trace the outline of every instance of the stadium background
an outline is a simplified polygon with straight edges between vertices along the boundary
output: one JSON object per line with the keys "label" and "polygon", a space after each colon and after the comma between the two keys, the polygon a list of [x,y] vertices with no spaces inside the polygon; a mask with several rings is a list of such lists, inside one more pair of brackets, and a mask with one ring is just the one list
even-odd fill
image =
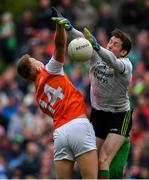
{"label": "stadium background", "polygon": [[[58,8],[73,24],[77,29],[81,30],[85,26],[96,35],[96,37],[102,46],[105,47],[111,32],[114,27],[121,28],[131,34],[133,41],[133,50],[128,54],[133,66],[133,77],[129,92],[133,109],[134,107],[133,122],[133,127],[131,131],[131,138],[132,146],[126,168],[125,178],[134,179],[145,178],[149,178],[149,30],[149,0],[95,0],[28,0],[23,1],[21,0],[1,0],[0,13],[0,179],[15,178],[19,179],[22,178],[27,179],[35,178],[46,179],[55,178],[55,173],[54,169],[53,156],[52,119],[41,113],[34,99],[34,88],[33,84],[28,82],[17,76],[16,71],[16,65],[20,56],[27,52],[45,64],[51,56],[54,49],[53,39],[54,37],[55,24],[51,22],[49,7],[54,6]],[[66,59],[65,70],[75,86],[83,93],[88,107],[88,113],[90,113],[90,103],[88,69],[88,63],[81,64],[70,61],[66,53]],[[74,167],[74,178],[80,178],[77,166]]]}

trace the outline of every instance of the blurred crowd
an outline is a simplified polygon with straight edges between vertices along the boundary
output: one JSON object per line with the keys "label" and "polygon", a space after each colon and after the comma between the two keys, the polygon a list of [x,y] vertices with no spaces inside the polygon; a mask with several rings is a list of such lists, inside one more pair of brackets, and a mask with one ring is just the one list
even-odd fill
{"label": "blurred crowd", "polygon": [[[149,0],[142,0],[140,5],[137,0],[101,1],[98,7],[93,6],[92,1],[86,0],[37,0],[38,6],[35,12],[30,8],[25,8],[20,16],[19,20],[16,21],[11,12],[3,12],[0,17],[1,20],[0,25],[0,179],[10,179],[14,178],[18,179],[22,178],[27,179],[35,178],[46,179],[55,178],[54,164],[53,159],[53,123],[51,118],[41,112],[34,99],[34,85],[24,80],[17,75],[16,70],[16,66],[19,59],[23,54],[27,53],[46,64],[52,55],[54,48],[54,43],[55,25],[51,20],[51,14],[50,7],[54,6],[66,17],[71,21],[75,28],[82,30],[85,26],[94,34],[102,46],[106,47],[111,31],[116,27],[123,29],[131,35],[133,42],[133,49],[128,55],[133,65],[133,76],[131,85],[129,91],[132,106],[134,110],[133,117],[133,125],[130,136],[132,145],[130,155],[127,163],[125,177],[130,179],[149,178]],[[78,63],[70,61],[66,52],[65,71],[75,86],[83,93],[88,109],[88,117],[90,113],[90,84],[88,74],[88,63]],[[76,165],[74,171],[74,178],[81,178]]]}

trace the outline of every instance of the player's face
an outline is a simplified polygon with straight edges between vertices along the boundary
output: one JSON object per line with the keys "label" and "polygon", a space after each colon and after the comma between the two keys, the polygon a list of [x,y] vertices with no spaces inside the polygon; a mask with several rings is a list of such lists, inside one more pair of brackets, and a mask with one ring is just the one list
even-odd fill
{"label": "player's face", "polygon": [[33,69],[34,69],[38,72],[39,72],[44,68],[44,64],[40,61],[37,60],[33,58],[30,58],[31,64]]}
{"label": "player's face", "polygon": [[30,80],[34,81],[36,78],[39,72],[44,68],[44,64],[41,62],[33,58],[29,58],[29,59],[31,63],[31,70],[32,68]]}
{"label": "player's face", "polygon": [[123,50],[122,49],[122,43],[121,39],[114,36],[112,36],[107,45],[107,49],[114,53],[117,58],[123,57],[125,55],[125,51]]}

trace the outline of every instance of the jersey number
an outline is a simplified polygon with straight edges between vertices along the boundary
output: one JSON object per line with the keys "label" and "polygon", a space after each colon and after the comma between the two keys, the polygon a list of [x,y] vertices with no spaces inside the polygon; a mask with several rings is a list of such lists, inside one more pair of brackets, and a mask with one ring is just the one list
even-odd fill
{"label": "jersey number", "polygon": [[47,104],[44,100],[40,100],[39,103],[40,104],[42,108],[47,109],[52,113],[54,113],[54,109],[52,107],[56,102],[58,98],[62,99],[64,98],[64,94],[60,91],[62,91],[62,89],[63,88],[59,87],[56,89],[52,87],[47,84],[45,84],[44,88],[44,92],[48,98],[48,102]]}

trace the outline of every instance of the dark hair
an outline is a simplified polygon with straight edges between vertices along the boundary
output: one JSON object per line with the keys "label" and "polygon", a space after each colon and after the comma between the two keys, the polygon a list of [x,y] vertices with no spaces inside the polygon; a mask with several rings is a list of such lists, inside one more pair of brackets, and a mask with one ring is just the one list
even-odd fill
{"label": "dark hair", "polygon": [[18,63],[17,68],[17,73],[22,77],[26,79],[29,79],[31,74],[31,64],[29,60],[30,55],[29,57],[29,55],[25,55],[21,57]]}
{"label": "dark hair", "polygon": [[132,41],[130,35],[125,32],[124,32],[117,28],[115,28],[112,32],[112,36],[116,36],[114,37],[121,39],[122,43],[122,50],[127,50],[127,55],[130,51],[132,46]]}

